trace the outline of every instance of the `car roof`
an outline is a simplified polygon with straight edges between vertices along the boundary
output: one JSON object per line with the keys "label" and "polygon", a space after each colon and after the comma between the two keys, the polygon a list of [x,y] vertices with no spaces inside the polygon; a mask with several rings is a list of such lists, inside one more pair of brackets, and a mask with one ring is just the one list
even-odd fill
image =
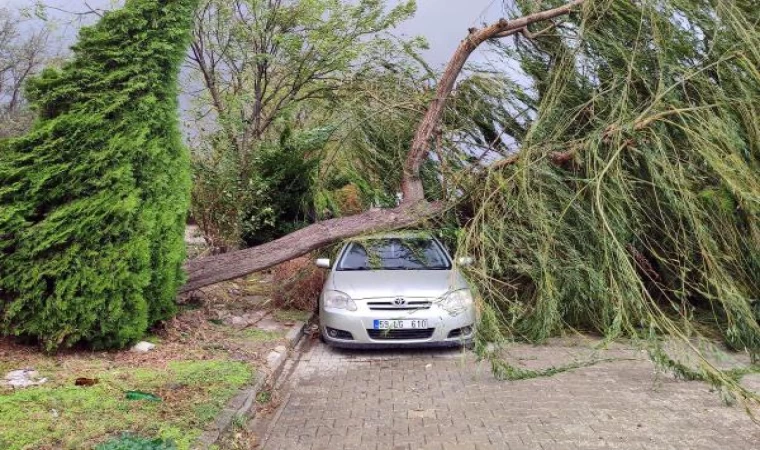
{"label": "car roof", "polygon": [[350,242],[385,239],[435,239],[431,232],[423,231],[396,231],[394,232],[386,232],[360,236],[344,240],[347,242]]}

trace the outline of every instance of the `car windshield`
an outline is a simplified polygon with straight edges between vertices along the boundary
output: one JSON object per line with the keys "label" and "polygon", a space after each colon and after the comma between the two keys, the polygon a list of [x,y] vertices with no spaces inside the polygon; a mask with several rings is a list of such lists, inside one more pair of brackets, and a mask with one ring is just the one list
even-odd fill
{"label": "car windshield", "polygon": [[389,238],[387,239],[374,239],[361,242],[353,242],[348,245],[337,267],[338,271],[361,270],[449,270],[451,266],[448,258],[442,249],[439,243],[432,239],[420,238]]}

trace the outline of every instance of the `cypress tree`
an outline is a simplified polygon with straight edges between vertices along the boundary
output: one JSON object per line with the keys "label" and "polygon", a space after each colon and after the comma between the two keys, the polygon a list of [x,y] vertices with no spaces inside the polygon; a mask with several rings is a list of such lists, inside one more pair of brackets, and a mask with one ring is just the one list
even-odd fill
{"label": "cypress tree", "polygon": [[4,143],[0,159],[0,314],[4,333],[36,338],[48,351],[83,341],[99,348],[123,346],[140,337],[152,323],[173,315],[176,290],[183,281],[181,266],[184,257],[183,230],[189,202],[190,168],[188,152],[182,144],[178,124],[177,77],[190,37],[194,9],[199,0],[128,0],[122,9],[108,13],[94,26],[82,29],[71,60],[59,69],[47,69],[27,86],[28,95],[39,116],[31,132]]}

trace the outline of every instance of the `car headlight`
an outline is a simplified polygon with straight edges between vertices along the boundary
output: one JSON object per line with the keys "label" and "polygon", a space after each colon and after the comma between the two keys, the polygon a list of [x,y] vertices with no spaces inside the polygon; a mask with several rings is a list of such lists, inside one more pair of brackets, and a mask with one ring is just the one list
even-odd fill
{"label": "car headlight", "polygon": [[323,293],[323,302],[325,308],[343,309],[350,311],[357,311],[357,304],[346,294],[340,291],[328,290]]}
{"label": "car headlight", "polygon": [[456,291],[450,292],[443,297],[441,303],[442,308],[452,313],[461,312],[472,306],[474,302],[473,295],[469,289],[461,289]]}

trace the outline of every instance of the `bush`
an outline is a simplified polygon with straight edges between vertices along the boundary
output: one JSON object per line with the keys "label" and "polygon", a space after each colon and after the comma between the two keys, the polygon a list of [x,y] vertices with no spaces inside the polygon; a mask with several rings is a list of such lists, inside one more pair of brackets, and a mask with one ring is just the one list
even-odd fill
{"label": "bush", "polygon": [[175,312],[174,297],[182,279],[181,264],[184,258],[183,231],[189,197],[189,158],[179,135],[177,112],[177,73],[190,37],[195,0],[131,0],[123,9],[106,14],[97,25],[82,30],[71,61],[58,70],[46,70],[28,85],[28,95],[40,118],[27,135],[8,141],[0,158],[0,308],[3,332],[38,338],[48,351],[85,340],[99,347],[122,346],[140,337],[151,323],[171,316]]}
{"label": "bush", "polygon": [[212,148],[210,154],[197,157],[194,163],[193,198],[192,207],[193,217],[217,250],[222,251],[268,242],[300,228],[313,220],[312,179],[320,160],[317,154],[326,145],[333,128],[321,128],[293,133],[287,127],[277,142],[260,142],[249,158],[244,158],[227,146],[223,139],[209,143]]}

